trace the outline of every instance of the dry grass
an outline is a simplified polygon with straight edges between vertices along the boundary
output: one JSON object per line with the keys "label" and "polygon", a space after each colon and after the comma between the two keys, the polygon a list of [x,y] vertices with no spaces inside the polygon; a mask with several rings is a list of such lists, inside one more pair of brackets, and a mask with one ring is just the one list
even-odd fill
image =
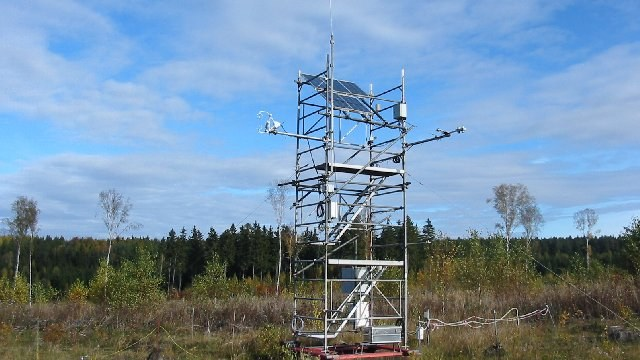
{"label": "dry grass", "polygon": [[[184,300],[169,300],[157,306],[133,310],[104,308],[90,303],[83,304],[64,302],[30,306],[0,304],[0,358],[15,359],[80,359],[83,355],[93,359],[119,359],[144,358],[155,349],[160,349],[166,359],[230,359],[283,358],[278,341],[288,339],[292,299],[287,296],[245,297],[199,302]],[[640,343],[620,343],[610,340],[605,333],[611,325],[637,326],[640,306],[638,285],[632,277],[609,277],[603,280],[582,283],[580,291],[564,282],[530,284],[505,291],[447,289],[439,294],[413,286],[412,292],[409,329],[415,329],[415,322],[425,309],[431,310],[431,315],[445,321],[457,321],[473,316],[492,317],[494,309],[499,316],[514,306],[524,313],[550,305],[551,316],[525,321],[518,326],[514,323],[500,323],[497,338],[493,326],[480,329],[460,328],[441,328],[431,333],[430,344],[422,347],[423,356],[414,358],[437,359],[499,357],[513,359],[596,359],[605,358],[627,359],[640,358]],[[497,341],[504,352],[491,351]],[[416,340],[411,340],[411,346],[417,348]],[[598,300],[602,305],[593,302],[589,297]],[[621,317],[614,316],[605,306]],[[349,340],[359,341],[355,335]]]}
{"label": "dry grass", "polygon": [[[574,320],[561,326],[553,326],[550,321],[546,320],[530,324],[522,324],[518,326],[514,323],[498,326],[498,334],[496,338],[494,327],[479,329],[447,328],[438,330],[431,335],[431,343],[422,347],[422,359],[458,359],[481,358],[527,359],[637,359],[640,355],[640,348],[637,343],[618,343],[610,341],[606,335],[606,323],[598,320],[591,322],[583,320]],[[500,350],[496,351],[496,343],[500,344]]]}
{"label": "dry grass", "polygon": [[[262,351],[258,348],[268,343],[271,336],[276,344],[285,339],[291,310],[289,298],[271,296],[267,297],[242,297],[198,303],[179,300],[167,301],[159,306],[134,310],[105,308],[92,304],[81,304],[66,302],[30,306],[0,304],[0,359],[79,359],[83,356],[93,359],[118,359],[145,358],[154,349],[160,349],[167,359],[195,358],[210,359],[253,358]],[[256,341],[262,337],[262,345]]]}
{"label": "dry grass", "polygon": [[[640,288],[633,277],[613,275],[599,280],[582,282],[562,281],[519,288],[505,292],[451,289],[440,295],[421,289],[414,289],[411,301],[413,320],[429,308],[431,316],[449,322],[462,320],[474,315],[491,318],[495,309],[499,317],[513,307],[519,308],[520,314],[550,306],[550,316],[523,321],[518,327],[515,323],[499,323],[496,336],[494,327],[490,326],[479,329],[444,327],[432,332],[430,344],[422,347],[422,358],[435,359],[501,358],[510,359],[640,359],[640,342],[623,343],[612,341],[607,335],[607,328],[614,325],[622,325],[640,335],[640,322],[637,315],[640,310]],[[496,343],[500,344],[501,351],[495,351]]]}

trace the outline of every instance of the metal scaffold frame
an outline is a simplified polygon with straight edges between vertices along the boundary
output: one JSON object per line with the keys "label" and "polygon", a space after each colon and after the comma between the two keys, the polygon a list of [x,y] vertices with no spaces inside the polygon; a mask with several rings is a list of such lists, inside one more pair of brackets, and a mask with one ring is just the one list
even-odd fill
{"label": "metal scaffold frame", "polygon": [[[298,108],[296,133],[287,133],[279,129],[279,123],[267,121],[265,132],[296,137],[295,179],[289,183],[295,187],[295,225],[296,254],[294,260],[294,305],[292,325],[295,337],[321,341],[321,354],[332,353],[331,341],[346,333],[360,333],[362,337],[359,342],[372,347],[360,351],[370,351],[374,348],[387,349],[387,353],[397,356],[407,349],[407,263],[406,208],[405,136],[410,130],[406,121],[404,70],[399,85],[376,94],[371,84],[367,93],[352,82],[334,79],[333,37],[325,71],[315,75],[298,72]],[[394,247],[395,251],[385,250],[386,258],[379,258],[376,240],[385,229],[392,230],[402,238],[384,247]]]}
{"label": "metal scaffold frame", "polygon": [[292,207],[295,213],[294,233],[295,247],[292,255],[293,269],[294,308],[291,326],[296,339],[293,346],[296,351],[327,359],[344,359],[408,356],[408,254],[406,193],[408,186],[405,158],[407,150],[415,145],[448,137],[465,131],[464,126],[451,131],[437,130],[440,134],[431,138],[407,144],[406,137],[412,127],[407,122],[404,69],[399,84],[383,91],[375,92],[372,84],[366,92],[353,82],[336,79],[334,75],[333,48],[333,34],[325,70],[317,74],[298,73],[296,81],[298,89],[296,132],[287,132],[268,112],[260,112],[259,117],[269,114],[263,133],[285,135],[296,139],[295,176],[293,180],[279,185],[295,187],[295,201]]}

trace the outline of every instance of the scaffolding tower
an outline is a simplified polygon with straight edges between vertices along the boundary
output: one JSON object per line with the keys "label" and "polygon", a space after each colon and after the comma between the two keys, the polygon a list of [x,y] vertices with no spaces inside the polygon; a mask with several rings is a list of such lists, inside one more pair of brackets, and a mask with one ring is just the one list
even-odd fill
{"label": "scaffolding tower", "polygon": [[323,357],[340,351],[335,343],[353,342],[359,345],[349,347],[344,353],[375,352],[378,357],[408,355],[408,300],[407,283],[408,273],[406,192],[409,184],[405,167],[405,152],[412,144],[406,143],[406,136],[412,127],[407,123],[407,110],[403,68],[399,84],[383,91],[376,91],[371,84],[366,91],[353,82],[335,79],[334,72],[332,36],[325,70],[317,74],[299,73],[296,81],[298,89],[296,132],[287,132],[270,115],[264,129],[265,133],[286,135],[296,138],[295,178],[281,186],[292,185],[295,189],[295,203],[293,274],[294,303],[292,327],[296,339],[317,344],[305,346],[306,352]]}
{"label": "scaffolding tower", "polygon": [[325,70],[316,74],[299,73],[296,82],[298,90],[296,132],[287,132],[269,113],[261,111],[258,117],[269,114],[262,133],[285,135],[296,139],[295,178],[279,186],[291,185],[295,188],[293,246],[291,250],[294,307],[291,326],[296,340],[291,345],[296,351],[327,359],[346,359],[408,356],[408,247],[406,194],[408,186],[406,167],[406,152],[415,145],[438,140],[467,131],[462,126],[448,132],[437,128],[438,135],[415,142],[406,142],[406,136],[413,127],[407,123],[404,70],[402,69],[399,85],[377,92],[371,83],[366,92],[353,82],[334,78],[334,42],[332,34]]}

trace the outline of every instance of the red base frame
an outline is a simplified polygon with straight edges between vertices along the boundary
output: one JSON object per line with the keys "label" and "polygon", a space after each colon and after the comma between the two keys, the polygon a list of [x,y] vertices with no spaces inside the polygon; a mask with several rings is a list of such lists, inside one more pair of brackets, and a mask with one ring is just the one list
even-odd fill
{"label": "red base frame", "polygon": [[324,352],[324,347],[294,347],[293,351],[300,354],[305,354],[316,357],[322,360],[335,360],[385,358],[396,358],[409,356],[409,350],[400,348],[399,346],[387,345],[363,344],[342,344],[328,347],[328,352]]}

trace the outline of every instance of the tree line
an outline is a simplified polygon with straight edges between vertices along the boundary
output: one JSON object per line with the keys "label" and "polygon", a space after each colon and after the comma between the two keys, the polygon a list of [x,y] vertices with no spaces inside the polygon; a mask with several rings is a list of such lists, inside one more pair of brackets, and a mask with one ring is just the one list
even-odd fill
{"label": "tree line", "polygon": [[[171,229],[165,237],[158,239],[143,237],[117,238],[113,240],[111,264],[117,268],[125,261],[134,259],[139,248],[144,247],[154,260],[157,272],[161,274],[164,289],[180,291],[191,286],[194,277],[205,272],[206,263],[215,255],[225,264],[225,275],[229,278],[275,279],[277,271],[277,262],[279,250],[277,230],[254,222],[237,227],[233,224],[219,234],[212,228],[205,234],[194,226],[189,230],[183,227],[178,231]],[[37,236],[33,238],[32,273],[33,281],[64,292],[77,280],[86,284],[95,274],[109,247],[109,239],[73,238],[68,240],[63,237]],[[542,264],[556,272],[573,271],[584,264],[585,250],[583,237],[554,237],[530,240],[531,255]],[[425,226],[421,229],[408,217],[408,239],[411,244],[409,264],[411,272],[416,273],[424,269],[446,243],[456,243],[462,250],[471,238],[449,239],[435,235],[434,229]],[[590,239],[591,264],[630,272],[634,266],[625,254],[623,237],[617,236],[600,236]],[[15,245],[12,237],[4,236],[0,238],[0,277],[7,278],[12,277],[15,266]],[[402,238],[401,228],[390,228],[377,236],[376,243],[383,244],[398,241]],[[286,245],[283,252],[284,261],[287,265],[292,254]],[[29,259],[23,256],[20,266],[21,270],[27,268]],[[284,265],[282,277],[287,280],[290,268]],[[380,251],[398,251],[393,247],[382,247]],[[537,270],[542,274],[548,273],[548,269],[538,266]],[[434,236],[431,241],[426,241],[425,236]],[[393,256],[379,252],[379,257]],[[317,255],[307,253],[306,258]],[[355,249],[344,249],[349,253]]]}
{"label": "tree line", "polygon": [[[68,241],[61,237],[37,236],[39,211],[36,200],[21,196],[12,204],[13,218],[5,220],[12,236],[0,237],[0,279],[7,285],[12,275],[14,290],[22,279],[19,274],[28,274],[28,300],[32,300],[32,284],[36,283],[40,291],[61,292],[94,281],[97,273],[103,273],[105,284],[109,282],[109,274],[119,266],[133,266],[132,261],[144,254],[144,266],[150,266],[167,292],[180,292],[192,286],[194,280],[211,271],[230,279],[275,279],[275,288],[278,293],[281,280],[291,279],[293,258],[311,260],[320,257],[320,247],[308,246],[297,248],[290,228],[282,225],[286,191],[274,185],[267,198],[272,204],[278,225],[276,229],[255,223],[247,223],[238,227],[234,224],[219,234],[212,228],[205,234],[195,227],[170,230],[163,239],[137,238],[122,238],[124,232],[142,226],[129,220],[130,200],[112,188],[99,193],[99,204],[103,211],[103,220],[108,233],[108,239],[74,238]],[[406,220],[407,238],[409,245],[409,270],[411,274],[428,273],[438,261],[447,258],[476,261],[467,257],[482,253],[486,261],[498,263],[496,256],[501,246],[511,259],[523,248],[526,262],[534,262],[536,271],[543,275],[551,271],[594,272],[606,268],[632,272],[640,265],[640,251],[629,245],[630,236],[616,237],[608,236],[596,237],[595,225],[598,219],[594,210],[588,208],[574,214],[574,222],[582,237],[539,239],[535,237],[544,221],[534,198],[523,184],[502,184],[493,188],[494,197],[487,200],[496,210],[502,221],[496,224],[497,232],[483,240],[472,230],[468,238],[452,240],[438,234],[428,218],[421,229],[409,216]],[[397,225],[386,227],[371,238],[363,232],[348,230],[348,238],[355,239],[339,249],[335,256],[350,258],[365,258],[371,255],[375,246],[375,259],[401,259],[401,247],[392,245],[402,244],[406,235],[399,221]],[[28,258],[20,256],[22,245],[28,241]],[[522,238],[516,238],[512,235],[519,226],[524,229]],[[626,232],[637,235],[637,219]],[[518,251],[510,252],[510,247],[519,243],[525,244]],[[304,233],[296,236],[312,238],[315,233]],[[638,252],[637,261],[628,255]],[[579,259],[586,259],[586,268]]]}

